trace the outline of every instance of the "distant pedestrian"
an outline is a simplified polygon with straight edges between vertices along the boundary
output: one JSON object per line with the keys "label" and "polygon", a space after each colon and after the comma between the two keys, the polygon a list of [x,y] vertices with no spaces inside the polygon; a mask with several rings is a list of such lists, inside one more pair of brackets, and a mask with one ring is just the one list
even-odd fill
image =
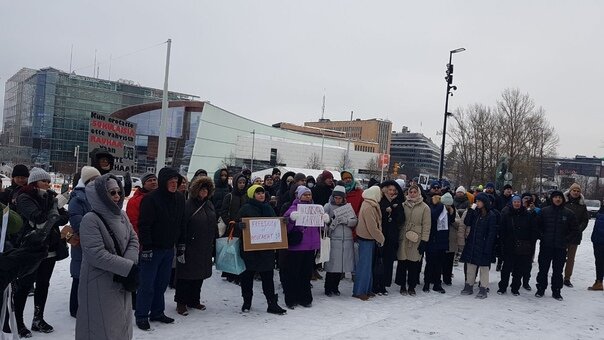
{"label": "distant pedestrian", "polygon": [[591,238],[593,245],[594,254],[595,260],[596,274],[596,278],[595,283],[587,290],[594,291],[600,291],[604,290],[603,284],[604,274],[604,207],[602,207],[597,214],[596,219],[592,233]]}
{"label": "distant pedestrian", "polygon": [[565,207],[571,210],[575,214],[576,222],[578,226],[579,232],[574,239],[569,240],[569,244],[567,250],[567,256],[564,273],[564,285],[568,287],[574,287],[571,282],[577,249],[581,242],[583,232],[587,227],[589,216],[580,185],[576,183],[573,183],[567,192],[564,193],[565,201]]}

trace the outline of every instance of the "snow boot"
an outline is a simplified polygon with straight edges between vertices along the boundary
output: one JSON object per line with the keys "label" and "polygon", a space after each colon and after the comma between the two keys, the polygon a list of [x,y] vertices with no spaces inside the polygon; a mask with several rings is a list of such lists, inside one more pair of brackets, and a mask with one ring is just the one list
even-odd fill
{"label": "snow boot", "polygon": [[541,298],[544,296],[545,291],[541,289],[538,289],[536,293],[535,294],[536,297]]}
{"label": "snow boot", "polygon": [[400,294],[404,296],[408,295],[408,292],[406,288],[402,287],[401,289],[400,287]]}
{"label": "snow boot", "polygon": [[243,297],[244,301],[242,306],[241,309],[242,312],[246,313],[250,311],[251,307],[252,300],[252,296],[251,295],[249,296],[245,296]]}
{"label": "snow boot", "polygon": [[593,291],[600,291],[604,290],[603,283],[603,281],[601,280],[596,280],[594,284],[590,287],[589,286],[588,290]]}
{"label": "snow boot", "polygon": [[283,315],[287,313],[287,311],[279,306],[278,303],[278,295],[276,294],[272,297],[267,297],[267,301],[268,305],[267,312],[272,314]]}
{"label": "snow boot", "polygon": [[408,291],[409,296],[416,296],[416,292],[414,288],[409,288]]}
{"label": "snow boot", "polygon": [[463,290],[461,291],[461,295],[472,295],[473,293],[473,285],[468,284],[466,283]]}
{"label": "snow boot", "polygon": [[435,284],[433,287],[433,291],[439,292],[439,293],[443,294],[447,293],[446,292],[440,284]]}
{"label": "snow boot", "polygon": [[167,316],[163,313],[158,316],[154,317],[150,317],[150,321],[159,322],[167,324],[170,324],[174,322],[175,321],[174,319]]}
{"label": "snow boot", "polygon": [[141,330],[145,331],[149,331],[150,329],[150,325],[148,319],[144,318],[146,319],[137,319],[136,322],[137,327]]}
{"label": "snow boot", "polygon": [[485,287],[480,287],[479,290],[478,295],[477,293],[476,298],[480,299],[484,299],[487,298],[488,295],[487,290]]}
{"label": "snow boot", "polygon": [[564,300],[563,299],[559,290],[557,290],[552,292],[552,297],[557,300],[560,301]]}
{"label": "snow boot", "polygon": [[520,295],[518,289],[512,289],[511,292],[513,296],[518,296]]}
{"label": "snow boot", "polygon": [[506,293],[506,289],[504,288],[499,288],[497,292],[498,295],[504,295]]}
{"label": "snow boot", "polygon": [[429,283],[425,283],[422,289],[422,291],[428,293],[430,290],[430,285]]}
{"label": "snow boot", "polygon": [[35,306],[34,313],[34,317],[32,323],[32,328],[31,326],[32,331],[40,332],[45,333],[50,333],[54,331],[53,327],[47,323],[46,322],[43,318],[43,312],[44,312],[43,308],[39,306]]}
{"label": "snow boot", "polygon": [[571,279],[565,279],[563,283],[565,287],[566,286],[570,288],[573,288],[574,287],[570,280]]}
{"label": "snow boot", "polygon": [[525,283],[524,285],[523,283],[523,288],[528,291],[531,291],[532,289],[532,288],[529,283]]}
{"label": "snow boot", "polygon": [[179,315],[187,316],[188,314],[187,306],[185,304],[181,303],[177,303],[177,305],[176,310]]}

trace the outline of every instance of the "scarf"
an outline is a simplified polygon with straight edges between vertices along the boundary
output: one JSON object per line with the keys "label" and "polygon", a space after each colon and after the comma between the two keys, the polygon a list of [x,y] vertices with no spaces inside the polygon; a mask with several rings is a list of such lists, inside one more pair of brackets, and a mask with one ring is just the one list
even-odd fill
{"label": "scarf", "polygon": [[248,200],[248,202],[251,206],[252,206],[260,211],[262,217],[272,217],[276,214],[275,213],[272,207],[266,202],[260,202],[255,199]]}

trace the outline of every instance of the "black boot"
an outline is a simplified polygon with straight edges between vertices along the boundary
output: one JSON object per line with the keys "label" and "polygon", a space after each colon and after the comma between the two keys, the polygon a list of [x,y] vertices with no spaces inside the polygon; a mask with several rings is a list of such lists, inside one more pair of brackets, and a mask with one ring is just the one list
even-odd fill
{"label": "black boot", "polygon": [[41,306],[35,306],[34,313],[34,315],[31,328],[33,331],[45,333],[50,333],[54,331],[53,327],[47,323],[46,322],[43,318],[43,314],[44,310]]}
{"label": "black boot", "polygon": [[272,297],[267,297],[267,301],[268,305],[267,312],[273,314],[282,315],[286,314],[287,311],[279,306],[277,302],[278,302],[278,295],[276,294]]}
{"label": "black boot", "polygon": [[248,295],[250,296],[243,296],[243,300],[244,300],[243,304],[241,308],[241,311],[245,313],[249,312],[251,308],[252,299],[252,295]]}

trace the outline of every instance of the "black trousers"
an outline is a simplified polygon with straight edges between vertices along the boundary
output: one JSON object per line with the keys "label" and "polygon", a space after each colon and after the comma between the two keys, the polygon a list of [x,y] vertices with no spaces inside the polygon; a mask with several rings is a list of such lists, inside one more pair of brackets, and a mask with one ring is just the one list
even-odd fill
{"label": "black trousers", "polygon": [[14,284],[13,301],[16,319],[19,326],[24,326],[23,317],[23,313],[28,295],[35,282],[34,302],[34,306],[39,308],[41,314],[43,315],[44,310],[47,299],[50,281],[56,262],[54,257],[45,259],[41,262],[37,270],[33,273],[20,279],[16,280]]}
{"label": "black trousers", "polygon": [[342,274],[343,273],[337,273],[327,272],[325,275],[325,281],[324,286],[326,294],[327,293],[332,292],[339,291],[339,284],[341,280]]}
{"label": "black trousers", "polygon": [[566,249],[562,249],[550,247],[542,247],[540,249],[538,258],[539,270],[537,277],[537,286],[538,290],[545,291],[548,285],[548,275],[550,267],[552,267],[551,286],[552,291],[561,291],[563,284],[563,275],[562,273],[566,259]]}
{"label": "black trousers", "polygon": [[453,265],[455,256],[455,252],[446,252],[445,255],[441,268],[442,270],[442,281],[447,284],[451,284],[452,283],[453,271]]}
{"label": "black trousers", "polygon": [[406,289],[408,284],[408,289],[415,289],[419,281],[419,273],[421,269],[421,261],[412,261],[406,260],[400,261],[399,259],[397,266],[395,281],[396,284]]}
{"label": "black trousers", "polygon": [[594,250],[595,263],[596,269],[596,280],[602,281],[604,277],[604,245],[598,245],[594,244],[593,246]]}
{"label": "black trousers", "polygon": [[499,289],[506,290],[508,286],[509,282],[510,274],[512,275],[512,279],[511,290],[516,292],[520,287],[522,278],[525,277],[526,273],[530,273],[532,265],[532,255],[519,255],[507,254],[506,253],[501,272],[501,278],[499,284]]}
{"label": "black trousers", "polygon": [[[529,285],[530,283],[531,273],[530,269],[528,272],[523,275],[522,280],[523,285]],[[533,251],[533,253],[531,256],[531,268],[532,266],[532,261],[533,263],[535,253]]]}
{"label": "black trousers", "polygon": [[441,279],[442,267],[445,260],[446,255],[445,250],[440,251],[430,252],[426,252],[426,265],[424,271],[424,284],[428,284],[432,283],[436,286],[441,285]]}
{"label": "black trousers", "polygon": [[[255,271],[247,270],[240,274],[240,281],[242,296],[244,300],[248,299],[251,300],[253,293],[253,286]],[[273,279],[273,270],[268,271],[258,272],[261,278],[263,291],[264,295],[268,298],[272,298],[275,294],[274,284]]]}
{"label": "black trousers", "polygon": [[71,287],[69,305],[70,314],[73,318],[77,316],[78,304],[78,294],[79,278],[72,278],[72,282]]}
{"label": "black trousers", "polygon": [[309,250],[307,251],[288,251],[287,256],[287,261],[286,266],[282,268],[285,276],[285,290],[284,288],[285,301],[288,306],[299,304],[304,305],[311,304],[313,300],[310,283],[314,269],[315,261],[315,250]]}
{"label": "black trousers", "polygon": [[175,294],[174,301],[180,304],[184,304],[190,307],[195,306],[201,303],[200,297],[203,280],[199,280],[177,279],[175,286]]}

